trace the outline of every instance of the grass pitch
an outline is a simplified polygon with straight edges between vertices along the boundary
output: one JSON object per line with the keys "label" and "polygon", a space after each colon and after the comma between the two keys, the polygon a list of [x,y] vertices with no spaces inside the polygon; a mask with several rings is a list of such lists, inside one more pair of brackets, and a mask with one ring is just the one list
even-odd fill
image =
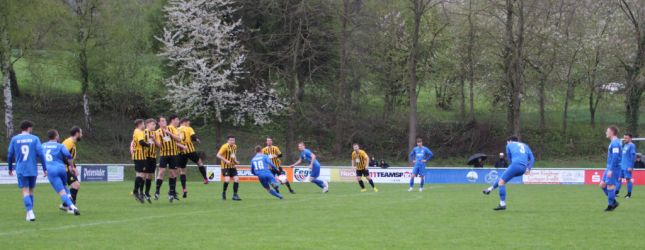
{"label": "grass pitch", "polygon": [[[221,183],[204,184],[189,182],[189,198],[170,204],[165,198],[150,204],[138,204],[129,194],[132,187],[131,182],[119,183],[83,183],[78,205],[83,215],[76,217],[58,211],[59,199],[48,185],[39,184],[35,196],[36,223],[24,222],[24,211],[19,190],[13,185],[0,185],[0,195],[3,199],[0,216],[0,245],[4,249],[42,249],[47,248],[116,249],[135,248],[290,249],[457,249],[471,248],[506,249],[512,248],[531,249],[575,248],[579,249],[624,248],[637,248],[645,246],[645,240],[642,236],[645,225],[645,187],[635,187],[633,200],[618,199],[622,204],[615,212],[605,213],[606,199],[597,186],[559,185],[508,185],[508,211],[492,212],[498,201],[497,191],[487,197],[481,194],[482,185],[431,185],[422,193],[416,192],[408,193],[406,185],[378,184],[379,192],[360,193],[357,183],[330,183],[330,193],[324,195],[313,183],[294,184],[297,195],[285,194],[287,200],[277,200],[270,196],[256,183],[242,183],[240,189],[241,202],[220,200]],[[167,191],[166,181],[162,190]]]}

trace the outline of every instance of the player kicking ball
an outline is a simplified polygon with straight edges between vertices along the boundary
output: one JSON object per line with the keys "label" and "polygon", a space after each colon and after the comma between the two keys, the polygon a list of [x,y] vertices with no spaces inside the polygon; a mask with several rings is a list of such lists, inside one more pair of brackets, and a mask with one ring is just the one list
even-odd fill
{"label": "player kicking ball", "polygon": [[514,178],[525,174],[529,174],[531,169],[535,162],[533,154],[531,150],[527,144],[520,142],[517,136],[512,136],[507,140],[506,153],[510,161],[510,165],[492,186],[482,191],[484,195],[489,195],[491,191],[499,187],[499,192],[500,202],[498,207],[494,208],[495,211],[506,210],[506,189],[505,184]]}
{"label": "player kicking ball", "polygon": [[298,150],[301,152],[299,160],[290,166],[291,168],[300,164],[304,161],[309,163],[309,181],[313,183],[321,188],[323,193],[327,193],[329,190],[329,186],[327,182],[319,179],[321,166],[317,159],[315,154],[313,154],[310,150],[306,148],[304,142],[298,142]]}
{"label": "player kicking ball", "polygon": [[607,197],[608,201],[608,207],[603,211],[609,212],[614,210],[620,205],[616,200],[616,186],[618,182],[621,169],[620,163],[621,161],[621,141],[617,138],[618,132],[618,128],[614,126],[611,126],[606,129],[606,136],[610,141],[608,148],[607,164],[600,185],[604,193]]}
{"label": "player kicking ball", "polygon": [[67,178],[66,163],[72,164],[73,158],[69,151],[68,151],[64,145],[59,143],[59,133],[55,130],[49,130],[47,134],[49,141],[42,145],[43,153],[45,156],[45,160],[48,167],[48,179],[52,187],[57,194],[59,194],[61,200],[68,214],[80,215],[78,208],[74,205],[67,192],[66,185]]}
{"label": "player kicking ball", "polygon": [[276,166],[272,163],[268,156],[262,153],[262,147],[256,145],[255,149],[256,155],[252,158],[251,163],[251,173],[257,176],[261,184],[271,195],[283,200],[283,198],[278,192],[279,183],[276,180],[272,172],[277,171]]}
{"label": "player kicking ball", "polygon": [[352,169],[354,169],[356,173],[356,179],[359,184],[361,188],[361,192],[366,192],[365,186],[362,177],[365,177],[368,181],[374,192],[378,192],[378,190],[375,186],[373,181],[369,174],[369,168],[368,170],[369,161],[369,157],[365,151],[361,149],[357,143],[353,144],[353,149],[351,157],[352,159]]}
{"label": "player kicking ball", "polygon": [[408,192],[414,191],[413,190],[415,177],[420,176],[420,185],[419,192],[422,192],[424,187],[426,166],[427,161],[433,157],[433,154],[427,147],[423,146],[423,142],[421,138],[417,136],[416,141],[416,145],[410,153],[408,158],[411,160],[414,167],[410,180]]}

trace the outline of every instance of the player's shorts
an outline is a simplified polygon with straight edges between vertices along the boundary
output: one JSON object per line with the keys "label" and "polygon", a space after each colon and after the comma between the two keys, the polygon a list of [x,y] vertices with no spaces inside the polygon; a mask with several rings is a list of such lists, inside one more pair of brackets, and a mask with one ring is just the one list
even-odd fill
{"label": "player's shorts", "polygon": [[314,164],[311,171],[310,170],[309,177],[315,178],[318,178],[320,175],[320,165]]}
{"label": "player's shorts", "polygon": [[78,178],[72,170],[68,167],[66,172],[67,178],[67,184],[69,185],[73,183],[78,181]]}
{"label": "player's shorts", "polygon": [[356,176],[359,177],[363,177],[361,176],[368,177],[369,177],[369,171],[368,169],[365,169],[361,170],[356,170]]}
{"label": "player's shorts", "polygon": [[176,156],[161,156],[160,159],[159,164],[159,168],[163,168],[176,169],[178,165],[178,156],[174,155]]}
{"label": "player's shorts", "polygon": [[506,183],[507,183],[512,179],[516,177],[521,176],[526,172],[527,167],[522,165],[519,165],[511,164],[502,174],[500,178]]}
{"label": "player's shorts", "polygon": [[282,167],[278,167],[277,170],[275,170],[271,169],[271,173],[276,176],[281,175],[287,174],[286,173]]}
{"label": "player's shorts", "polygon": [[603,179],[602,177],[603,182],[607,185],[617,185],[618,183],[618,181],[621,170],[613,171],[612,172],[612,176],[610,179],[607,175],[608,170],[605,170],[603,174]]}
{"label": "player's shorts", "polygon": [[239,176],[236,168],[222,168],[221,171],[222,175],[226,177],[226,176],[231,177]]}
{"label": "player's shorts", "polygon": [[18,187],[21,188],[35,188],[37,176],[23,176],[20,174],[17,175]]}
{"label": "player's shorts", "polygon": [[157,163],[156,158],[147,158],[146,163],[146,164],[145,168],[143,172],[145,173],[149,173],[151,174],[155,173],[156,167],[157,167],[156,165]]}
{"label": "player's shorts", "polygon": [[59,168],[55,169],[52,168],[48,169],[48,174],[47,178],[48,178],[50,184],[56,193],[58,193],[63,190],[66,190],[67,172],[63,169]]}
{"label": "player's shorts", "polygon": [[413,169],[412,174],[419,176],[425,176],[426,169],[425,165],[415,165]]}
{"label": "player's shorts", "polygon": [[621,172],[621,178],[630,179],[632,179],[632,173],[627,170],[628,169],[623,169]]}
{"label": "player's shorts", "polygon": [[259,175],[258,178],[262,186],[266,189],[268,189],[269,188],[271,184],[278,185],[280,185],[279,184],[273,175]]}
{"label": "player's shorts", "polygon": [[182,154],[178,155],[179,159],[179,163],[178,167],[181,168],[186,168],[188,163],[188,160],[190,160],[195,163],[197,163],[198,162],[200,158],[197,152],[190,152],[192,153]]}
{"label": "player's shorts", "polygon": [[136,172],[139,173],[144,172],[145,169],[147,164],[147,160],[134,160],[134,167]]}

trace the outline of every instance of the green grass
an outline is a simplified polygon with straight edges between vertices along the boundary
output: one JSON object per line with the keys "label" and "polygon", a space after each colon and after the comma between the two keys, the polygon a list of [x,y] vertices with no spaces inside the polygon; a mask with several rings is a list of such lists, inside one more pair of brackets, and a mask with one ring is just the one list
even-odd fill
{"label": "green grass", "polygon": [[76,217],[62,213],[57,209],[58,199],[49,186],[40,185],[36,192],[35,210],[38,220],[33,223],[25,222],[19,191],[12,185],[0,185],[0,194],[4,199],[0,216],[0,243],[5,249],[22,248],[37,249],[62,247],[69,243],[80,249],[167,248],[173,246],[178,248],[251,249],[467,249],[476,248],[499,249],[578,249],[629,248],[645,245],[645,239],[639,237],[645,225],[644,201],[640,195],[645,189],[640,186],[634,187],[635,198],[631,200],[619,199],[622,205],[613,213],[602,212],[607,200],[596,186],[536,185],[509,185],[508,211],[495,212],[490,209],[497,204],[497,195],[481,196],[482,185],[433,185],[423,193],[407,193],[405,185],[379,185],[380,193],[359,193],[357,185],[352,183],[332,183],[330,193],[322,194],[313,184],[294,184],[297,195],[286,195],[286,200],[277,200],[265,193],[257,183],[242,183],[240,191],[242,202],[223,201],[218,198],[221,187],[219,183],[204,185],[194,182],[189,183],[190,198],[171,204],[164,200],[148,204],[138,204],[129,195],[131,182],[107,184],[85,183],[79,195],[79,207],[83,215]]}

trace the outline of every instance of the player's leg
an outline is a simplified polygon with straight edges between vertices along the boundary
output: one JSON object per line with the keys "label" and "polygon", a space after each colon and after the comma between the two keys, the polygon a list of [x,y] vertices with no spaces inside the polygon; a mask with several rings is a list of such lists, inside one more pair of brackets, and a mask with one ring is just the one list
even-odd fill
{"label": "player's leg", "polygon": [[413,168],[409,184],[409,188],[408,190],[409,192],[413,190],[415,179],[419,174],[419,168],[415,165]]}
{"label": "player's leg", "polygon": [[618,175],[617,177],[616,190],[616,196],[618,197],[622,184],[622,182],[624,179],[622,172],[623,173],[622,169],[617,173],[613,173]]}
{"label": "player's leg", "polygon": [[176,190],[177,170],[177,157],[173,155],[170,159],[169,174],[169,185],[168,196],[169,202],[173,202],[173,200],[179,200],[176,196]]}
{"label": "player's leg", "polygon": [[186,176],[187,172],[188,156],[187,154],[180,154],[179,156],[178,154],[179,163],[178,165],[179,177],[182,188],[183,198],[187,198],[187,193],[186,184],[187,180]]}
{"label": "player's leg", "polygon": [[507,194],[506,189],[506,183],[507,183],[514,178],[522,175],[525,173],[526,169],[525,167],[515,166],[509,166],[509,167],[502,175],[499,179],[498,182],[499,194],[500,202],[498,207],[493,210],[505,210],[506,208],[506,198]]}
{"label": "player's leg", "polygon": [[629,170],[631,169],[628,169],[624,171],[623,175],[626,181],[627,189],[627,196],[626,194],[625,198],[631,198],[631,194],[633,189],[633,184],[632,171]]}
{"label": "player's leg", "polygon": [[611,175],[610,177],[608,173],[606,176],[606,180],[605,181],[608,194],[607,196],[608,202],[608,207],[604,210],[607,211],[613,211],[619,205],[617,201],[616,200],[616,187],[618,180],[618,173],[614,173],[617,171],[612,171]]}
{"label": "player's leg", "polygon": [[134,181],[134,185],[133,194],[136,200],[140,202],[140,203],[144,203],[144,199],[142,191],[141,191],[144,184],[144,176],[143,178],[145,167],[146,161],[144,160],[134,160],[134,166],[136,174],[136,176]]}
{"label": "player's leg", "polygon": [[261,184],[268,192],[268,193],[277,198],[282,199],[284,198],[274,189],[279,186],[279,182],[275,181],[275,177],[272,175],[260,175],[258,177]]}
{"label": "player's leg", "polygon": [[424,174],[420,174],[419,176],[420,180],[420,185],[419,192],[422,192],[424,187],[425,181],[425,176]]}
{"label": "player's leg", "polygon": [[158,171],[156,179],[156,183],[155,198],[153,199],[157,200],[159,198],[160,194],[160,190],[162,185],[166,170],[168,167],[168,156],[161,156],[160,159]]}
{"label": "player's leg", "polygon": [[309,174],[309,178],[311,182],[323,189],[323,192],[327,192],[328,191],[327,189],[328,185],[323,181],[318,179],[320,175],[320,166],[313,166],[312,169]]}
{"label": "player's leg", "polygon": [[363,174],[368,181],[368,182],[372,188],[375,192],[378,192],[378,189],[376,188],[372,178],[371,177],[369,171],[369,169],[365,169]]}
{"label": "player's leg", "polygon": [[233,192],[234,192],[232,200],[239,201],[241,201],[241,199],[238,194],[239,188],[239,177],[236,168],[232,168],[231,171],[231,175],[233,175]]}
{"label": "player's leg", "polygon": [[[288,178],[283,184],[287,186],[288,189],[291,194],[295,194],[295,192],[292,188],[289,181],[288,182]],[[281,167],[279,167],[280,176],[281,175],[286,175],[286,171]]]}
{"label": "player's leg", "polygon": [[78,180],[78,178],[74,172],[69,169],[68,168],[67,175],[67,182],[70,187],[69,192],[70,195],[73,203],[76,204],[77,200],[77,196],[80,189],[80,183]]}
{"label": "player's leg", "polygon": [[80,213],[71,200],[66,191],[65,182],[67,178],[66,173],[62,171],[58,172],[50,171],[48,174],[48,179],[51,185],[55,192],[59,195],[62,202],[68,209],[67,212],[76,215],[80,215]]}
{"label": "player's leg", "polygon": [[209,183],[209,181],[207,177],[206,167],[205,167],[201,158],[197,152],[193,152],[189,157],[191,160],[192,161],[197,164],[198,168],[199,171],[202,176],[204,185]]}
{"label": "player's leg", "polygon": [[26,213],[26,221],[33,221],[35,220],[35,216],[33,216],[33,202],[31,197],[30,196],[30,182],[29,177],[23,177],[22,175],[18,174],[17,176],[18,186],[20,189],[23,196],[23,201]]}
{"label": "player's leg", "polygon": [[361,192],[365,192],[366,191],[364,183],[362,179],[362,171],[360,170],[356,170],[356,180],[360,186]]}

